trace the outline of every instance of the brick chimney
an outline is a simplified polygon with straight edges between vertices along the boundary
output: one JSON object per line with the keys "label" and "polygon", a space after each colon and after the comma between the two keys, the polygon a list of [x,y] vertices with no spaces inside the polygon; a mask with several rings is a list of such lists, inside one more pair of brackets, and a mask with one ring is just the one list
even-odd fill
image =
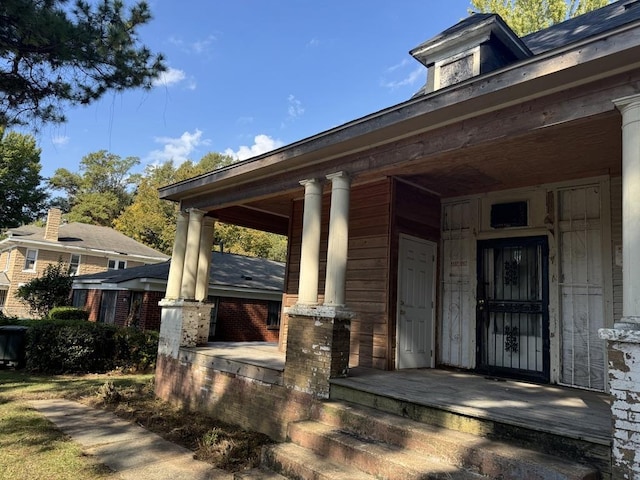
{"label": "brick chimney", "polygon": [[59,229],[61,222],[61,218],[62,214],[60,209],[56,208],[53,208],[48,211],[46,227],[45,228],[44,239],[51,241],[58,241]]}

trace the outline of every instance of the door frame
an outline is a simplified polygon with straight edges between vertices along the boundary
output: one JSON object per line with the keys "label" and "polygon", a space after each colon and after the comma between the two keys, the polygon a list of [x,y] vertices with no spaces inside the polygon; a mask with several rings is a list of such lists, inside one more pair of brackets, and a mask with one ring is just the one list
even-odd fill
{"label": "door frame", "polygon": [[398,241],[398,252],[396,290],[396,305],[395,352],[395,370],[400,370],[400,351],[399,347],[400,337],[401,294],[400,293],[401,287],[403,259],[403,245],[405,240],[408,240],[427,245],[433,248],[433,253],[434,259],[432,273],[432,290],[431,295],[432,299],[431,320],[428,334],[431,347],[429,362],[429,366],[424,368],[435,368],[436,348],[436,304],[437,284],[438,280],[437,276],[438,246],[437,242],[432,241],[417,237],[408,234],[400,233]]}
{"label": "door frame", "polygon": [[[476,313],[475,317],[476,323],[476,363],[475,370],[479,373],[483,374],[522,379],[540,383],[548,384],[551,380],[550,376],[551,372],[550,317],[549,307],[550,303],[550,284],[549,271],[550,267],[549,252],[549,238],[544,235],[533,235],[529,236],[514,236],[477,240],[476,245]],[[482,255],[483,249],[492,246],[508,246],[517,244],[524,245],[538,244],[542,247],[541,269],[542,289],[542,331],[543,353],[542,357],[543,365],[542,372],[529,374],[500,367],[493,367],[482,364],[482,349],[483,345],[482,330],[483,314],[480,302],[480,291],[483,275],[482,269],[483,265]]]}

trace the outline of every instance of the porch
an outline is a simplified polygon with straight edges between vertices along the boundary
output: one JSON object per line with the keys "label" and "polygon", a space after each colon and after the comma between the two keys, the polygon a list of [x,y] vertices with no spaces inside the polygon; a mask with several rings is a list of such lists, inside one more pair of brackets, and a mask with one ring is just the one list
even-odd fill
{"label": "porch", "polygon": [[[350,369],[348,378],[332,379],[330,401],[345,401],[443,428],[461,431],[573,460],[586,462],[600,469],[606,478],[610,469],[611,421],[610,396],[604,393],[552,385],[543,385],[505,379],[498,379],[463,371],[444,369],[410,369],[395,371],[384,371],[360,367]],[[244,343],[215,342],[202,347],[181,349],[181,359],[236,376],[271,384],[281,386],[286,355],[273,343]]]}

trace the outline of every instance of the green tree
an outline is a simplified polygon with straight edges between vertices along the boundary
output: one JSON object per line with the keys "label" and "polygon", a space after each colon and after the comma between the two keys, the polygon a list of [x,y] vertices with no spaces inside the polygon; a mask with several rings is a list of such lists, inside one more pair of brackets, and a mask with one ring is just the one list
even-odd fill
{"label": "green tree", "polygon": [[0,190],[2,197],[0,204],[0,232],[7,228],[14,227],[31,222],[44,210],[47,193],[41,185],[42,178],[40,174],[41,169],[40,158],[40,150],[36,146],[33,136],[10,132],[3,136],[3,129],[0,127]]}
{"label": "green tree", "polygon": [[66,199],[55,199],[54,203],[62,206],[67,205],[67,220],[112,227],[114,221],[131,202],[133,197],[132,189],[140,180],[140,175],[131,173],[131,169],[139,163],[139,159],[135,157],[122,158],[103,150],[86,155],[81,161],[79,169],[81,173],[74,173],[63,168],[57,169],[49,181],[51,187],[66,192]]}
{"label": "green tree", "polygon": [[150,21],[151,17],[147,4],[141,1],[126,9],[122,0],[100,0],[93,2],[78,0],[71,6],[67,0],[1,0],[0,5],[0,114],[0,125],[27,124],[64,121],[63,105],[84,105],[99,99],[108,91],[120,91],[138,87],[151,88],[153,80],[166,68],[162,55],[153,55],[138,39],[138,29]]}
{"label": "green tree", "polygon": [[[175,224],[178,205],[159,199],[158,188],[165,185],[187,179],[229,165],[234,161],[231,157],[217,153],[208,153],[197,162],[187,161],[176,168],[171,161],[147,168],[138,186],[134,200],[114,222],[114,227],[126,235],[167,254],[171,254],[175,235]],[[222,244],[225,251],[235,253],[263,257],[283,261],[286,256],[287,237],[217,222],[214,229],[216,246]]]}
{"label": "green tree", "polygon": [[608,4],[610,0],[471,0],[471,7],[468,13],[496,13],[500,15],[515,33],[521,36],[543,29],[555,24],[604,6]]}
{"label": "green tree", "polygon": [[55,264],[48,264],[44,271],[43,275],[30,281],[19,287],[16,292],[15,296],[28,304],[31,312],[45,318],[53,307],[57,307],[70,305],[70,296],[73,280],[68,271],[68,267],[60,260]]}

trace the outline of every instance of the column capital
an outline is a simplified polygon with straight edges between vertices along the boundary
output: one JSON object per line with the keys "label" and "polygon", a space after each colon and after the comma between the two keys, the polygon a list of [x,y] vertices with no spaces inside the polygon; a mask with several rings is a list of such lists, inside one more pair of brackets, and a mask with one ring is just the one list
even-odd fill
{"label": "column capital", "polygon": [[350,177],[348,173],[344,171],[341,171],[329,174],[326,175],[326,179],[331,181],[336,180],[343,179],[347,181],[350,181]]}
{"label": "column capital", "polygon": [[312,178],[308,179],[304,179],[299,181],[299,184],[305,187],[309,186],[318,185],[318,186],[322,185],[323,181],[322,179],[315,178]]}
{"label": "column capital", "polygon": [[620,111],[624,113],[624,111],[630,108],[636,107],[640,107],[640,94],[631,95],[612,100],[614,104]]}
{"label": "column capital", "polygon": [[213,226],[216,220],[215,218],[206,216],[203,219],[203,227],[208,227]]}
{"label": "column capital", "polygon": [[190,208],[185,211],[189,214],[189,219],[196,219],[201,220],[207,212],[196,208]]}

